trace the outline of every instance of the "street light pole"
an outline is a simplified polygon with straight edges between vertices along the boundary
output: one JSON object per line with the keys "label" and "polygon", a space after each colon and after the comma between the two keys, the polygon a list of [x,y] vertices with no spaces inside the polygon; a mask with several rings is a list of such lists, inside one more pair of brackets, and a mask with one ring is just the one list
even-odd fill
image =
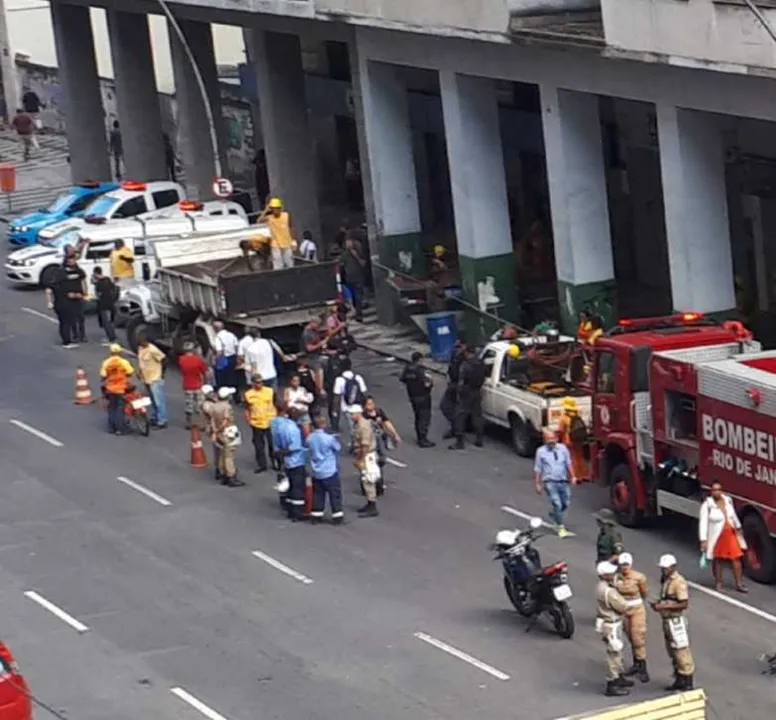
{"label": "street light pole", "polygon": [[198,85],[208,124],[214,159],[216,177],[223,178],[221,160],[219,153],[217,133],[212,108],[208,96],[204,80],[193,53],[178,22],[167,4],[166,0],[156,0],[167,19],[170,26],[175,33],[185,52]]}

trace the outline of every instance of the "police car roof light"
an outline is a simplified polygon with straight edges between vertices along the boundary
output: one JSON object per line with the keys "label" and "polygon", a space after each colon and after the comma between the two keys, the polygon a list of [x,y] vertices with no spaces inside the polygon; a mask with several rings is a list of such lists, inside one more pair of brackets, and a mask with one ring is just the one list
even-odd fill
{"label": "police car roof light", "polygon": [[77,187],[88,189],[95,189],[100,187],[100,183],[94,180],[87,180],[77,183]]}
{"label": "police car roof light", "polygon": [[146,183],[142,182],[134,181],[126,181],[121,184],[121,189],[128,191],[143,191],[147,188]]}
{"label": "police car roof light", "polygon": [[200,202],[189,200],[183,200],[179,202],[178,206],[181,211],[191,211],[193,212],[200,211],[204,208],[204,204]]}

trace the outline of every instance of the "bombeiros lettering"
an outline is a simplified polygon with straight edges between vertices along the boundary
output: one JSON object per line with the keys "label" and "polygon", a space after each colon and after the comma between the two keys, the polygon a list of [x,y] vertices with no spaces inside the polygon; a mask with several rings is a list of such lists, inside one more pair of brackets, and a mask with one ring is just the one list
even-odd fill
{"label": "bombeiros lettering", "polygon": [[[714,467],[770,485],[776,486],[776,468],[757,462],[757,460],[773,464],[776,462],[776,437],[769,433],[749,427],[733,421],[714,417],[704,413],[701,419],[703,441],[716,445],[711,454],[711,460]],[[750,456],[754,461],[742,456]]]}

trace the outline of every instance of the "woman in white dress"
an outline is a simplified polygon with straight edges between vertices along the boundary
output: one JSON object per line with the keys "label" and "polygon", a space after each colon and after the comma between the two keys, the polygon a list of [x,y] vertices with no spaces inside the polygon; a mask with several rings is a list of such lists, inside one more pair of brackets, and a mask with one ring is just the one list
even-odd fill
{"label": "woman in white dress", "polygon": [[699,528],[700,550],[711,563],[715,584],[718,591],[723,589],[723,564],[731,563],[736,589],[743,593],[748,592],[743,582],[742,558],[747,547],[741,528],[741,524],[734,507],[731,497],[723,493],[721,483],[715,480],[711,485],[709,497],[701,505]]}

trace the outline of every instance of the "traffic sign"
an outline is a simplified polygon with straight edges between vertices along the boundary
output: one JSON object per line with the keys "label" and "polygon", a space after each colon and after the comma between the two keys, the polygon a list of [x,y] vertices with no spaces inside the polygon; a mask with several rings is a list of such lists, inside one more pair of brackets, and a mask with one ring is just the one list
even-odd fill
{"label": "traffic sign", "polygon": [[223,198],[231,196],[235,190],[232,183],[228,178],[215,178],[212,188],[215,195]]}

